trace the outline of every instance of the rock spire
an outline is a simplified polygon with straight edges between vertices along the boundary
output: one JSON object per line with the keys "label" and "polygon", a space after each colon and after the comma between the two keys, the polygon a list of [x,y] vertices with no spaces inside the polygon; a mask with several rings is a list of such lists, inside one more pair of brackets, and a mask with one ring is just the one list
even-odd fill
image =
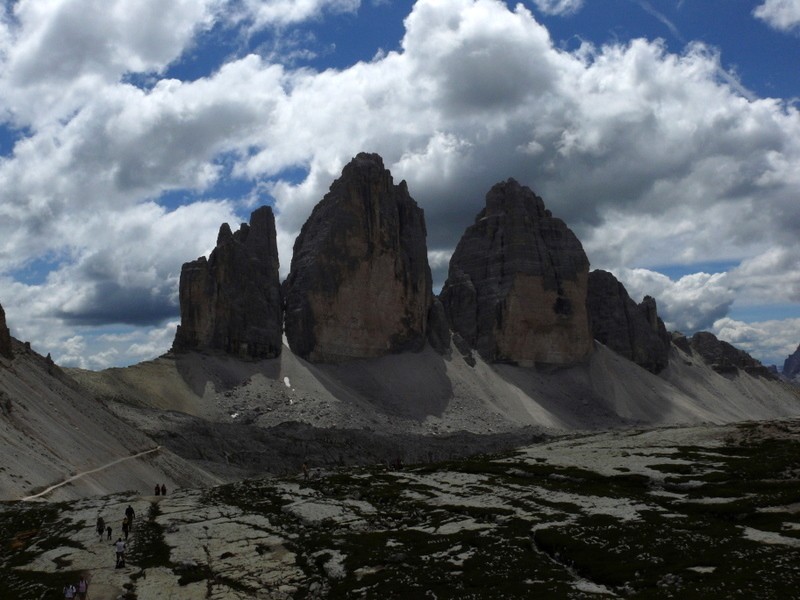
{"label": "rock spire", "polygon": [[349,163],[311,214],[295,243],[290,273],[284,284],[286,333],[289,344],[294,353],[313,362],[340,362],[352,359],[375,357],[407,350],[418,350],[424,345],[427,331],[427,320],[432,299],[430,270],[427,260],[426,233],[423,212],[410,196],[405,182],[396,185],[379,155],[360,153]]}
{"label": "rock spire", "polygon": [[2,306],[0,304],[0,355],[10,359],[14,356],[11,347],[11,339],[9,330],[6,324],[5,312]]}
{"label": "rock spire", "polygon": [[611,273],[601,270],[596,270],[589,273],[588,286],[587,307],[592,335],[596,340],[623,356],[655,374],[667,367],[671,342],[671,337],[657,313],[656,301],[647,295],[638,306],[630,297],[625,288]]}
{"label": "rock spire", "polygon": [[794,353],[787,357],[783,366],[783,375],[789,379],[793,379],[800,375],[800,344]]}
{"label": "rock spire", "polygon": [[274,214],[270,207],[264,206],[251,213],[250,224],[243,224],[235,234],[226,222],[220,228],[216,246],[207,261],[205,256],[184,264],[181,272],[180,290],[181,324],[178,328],[173,346],[176,351],[212,349],[247,358],[271,358],[280,355],[282,342],[282,311]]}
{"label": "rock spire", "polygon": [[531,365],[535,363],[568,364],[579,362],[591,354],[592,344],[586,310],[587,283],[589,263],[580,242],[569,228],[545,208],[543,200],[514,180],[510,179],[494,186],[486,195],[486,205],[463,235],[451,259],[448,277],[440,296],[453,331],[457,333],[487,361]]}

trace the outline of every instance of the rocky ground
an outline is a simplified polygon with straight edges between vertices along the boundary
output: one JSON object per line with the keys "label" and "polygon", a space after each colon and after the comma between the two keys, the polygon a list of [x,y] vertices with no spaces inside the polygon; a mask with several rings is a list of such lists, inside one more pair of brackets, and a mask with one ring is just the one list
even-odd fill
{"label": "rocky ground", "polygon": [[[8,541],[0,551],[0,598],[59,598],[62,586],[84,574],[91,578],[91,600],[170,598],[190,599],[281,598],[602,598],[790,598],[800,581],[800,419],[745,424],[622,431],[548,439],[515,452],[439,463],[312,470],[307,479],[301,474],[283,478],[253,479],[211,488],[171,490],[166,497],[144,496],[132,492],[62,503],[6,503],[0,511],[0,525]],[[113,547],[95,537],[94,522],[99,513],[117,526],[128,503],[138,511],[126,568],[114,569]]]}

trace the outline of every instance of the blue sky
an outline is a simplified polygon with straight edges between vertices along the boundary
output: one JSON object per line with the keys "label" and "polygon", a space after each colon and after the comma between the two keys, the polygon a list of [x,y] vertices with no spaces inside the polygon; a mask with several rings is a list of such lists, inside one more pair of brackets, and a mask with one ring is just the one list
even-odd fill
{"label": "blue sky", "polygon": [[344,164],[359,151],[379,152],[397,180],[406,179],[427,220],[429,256],[437,286],[445,280],[448,256],[493,183],[511,176],[534,189],[581,238],[593,267],[614,271],[635,299],[652,294],[669,327],[683,331],[710,330],[768,363],[779,363],[800,344],[800,116],[800,0],[536,0],[519,4],[490,0],[421,0],[415,3],[383,0],[190,0],[20,0],[4,2],[0,31],[0,298],[13,334],[63,364],[97,369],[150,359],[169,349],[178,317],[177,288],[181,264],[211,250],[222,221],[237,226],[258,204],[271,204],[276,210],[282,275],[288,271],[294,236]]}

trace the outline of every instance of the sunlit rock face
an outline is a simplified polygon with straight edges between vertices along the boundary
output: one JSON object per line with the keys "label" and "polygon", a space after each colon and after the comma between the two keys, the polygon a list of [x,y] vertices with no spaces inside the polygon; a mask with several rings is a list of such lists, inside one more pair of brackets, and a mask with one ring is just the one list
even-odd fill
{"label": "sunlit rock face", "polygon": [[284,284],[286,337],[294,353],[313,362],[339,362],[360,358],[369,358],[409,350],[419,350],[425,344],[428,314],[432,299],[430,270],[427,259],[426,234],[423,212],[410,196],[405,182],[396,185],[379,155],[361,153],[349,163],[311,214],[295,243],[290,273]]}
{"label": "sunlit rock face", "polygon": [[448,277],[440,296],[452,328],[487,361],[506,362],[527,366],[537,363],[572,364],[583,360],[592,352],[592,341],[587,320],[586,301],[589,263],[580,242],[562,220],[555,218],[531,190],[510,179],[494,186],[486,196],[486,205],[463,235],[451,259]]}
{"label": "sunlit rock face", "polygon": [[198,350],[216,350],[247,358],[272,358],[280,355],[282,342],[282,307],[274,215],[270,207],[264,206],[251,213],[250,224],[243,224],[235,234],[226,223],[221,226],[215,248],[208,259],[203,257],[183,265],[180,281],[181,324],[178,328],[173,346],[175,351]]}
{"label": "sunlit rock face", "polygon": [[662,320],[658,317],[656,301],[647,295],[638,306],[629,296],[624,286],[610,273],[600,270],[596,270],[589,273],[588,286],[587,307],[592,335],[597,340],[619,354],[654,373],[658,373],[667,366],[671,339]]}
{"label": "sunlit rock face", "polygon": [[5,314],[4,309],[0,305],[0,355],[10,359],[14,355],[12,354],[10,333],[6,323]]}

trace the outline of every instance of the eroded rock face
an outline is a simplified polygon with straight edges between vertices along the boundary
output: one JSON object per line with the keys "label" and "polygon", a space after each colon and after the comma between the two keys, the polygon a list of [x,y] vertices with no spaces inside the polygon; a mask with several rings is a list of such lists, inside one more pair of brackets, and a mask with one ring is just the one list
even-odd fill
{"label": "eroded rock face", "polygon": [[587,307],[592,335],[595,339],[626,358],[654,373],[658,373],[667,366],[671,338],[658,314],[655,300],[647,295],[638,306],[631,298],[623,285],[611,273],[601,270],[596,270],[589,273],[588,284]]}
{"label": "eroded rock face", "polygon": [[11,345],[11,339],[9,330],[6,324],[5,314],[4,309],[0,305],[0,355],[10,359],[13,357]]}
{"label": "eroded rock face", "polygon": [[451,259],[448,277],[440,296],[452,328],[487,361],[531,365],[535,363],[568,364],[579,362],[591,354],[592,344],[586,309],[586,299],[589,262],[578,239],[564,223],[545,209],[543,201],[529,189],[510,179],[494,186],[486,196],[486,207],[477,216],[474,224],[466,230]]}
{"label": "eroded rock face", "polygon": [[279,357],[282,341],[282,308],[274,216],[270,207],[264,206],[251,213],[250,224],[243,224],[235,234],[226,223],[221,226],[216,245],[208,260],[204,257],[183,265],[180,281],[181,324],[178,328],[173,347],[177,351],[213,349],[223,351],[240,357],[259,358]]}
{"label": "eroded rock face", "polygon": [[426,233],[423,212],[410,196],[405,181],[395,186],[379,155],[361,153],[348,164],[304,225],[295,243],[290,273],[284,284],[286,336],[294,353],[313,362],[342,362],[350,359],[376,357],[401,351],[422,349],[426,338],[428,313],[432,298],[430,269],[427,260]]}
{"label": "eroded rock face", "polygon": [[800,344],[796,351],[785,360],[783,367],[783,375],[789,379],[793,379],[800,376]]}
{"label": "eroded rock face", "polygon": [[723,374],[735,374],[739,368],[751,375],[769,378],[774,378],[773,374],[759,361],[751,357],[748,353],[735,347],[729,343],[718,339],[711,332],[696,332],[689,341],[693,350],[699,354],[716,372]]}

